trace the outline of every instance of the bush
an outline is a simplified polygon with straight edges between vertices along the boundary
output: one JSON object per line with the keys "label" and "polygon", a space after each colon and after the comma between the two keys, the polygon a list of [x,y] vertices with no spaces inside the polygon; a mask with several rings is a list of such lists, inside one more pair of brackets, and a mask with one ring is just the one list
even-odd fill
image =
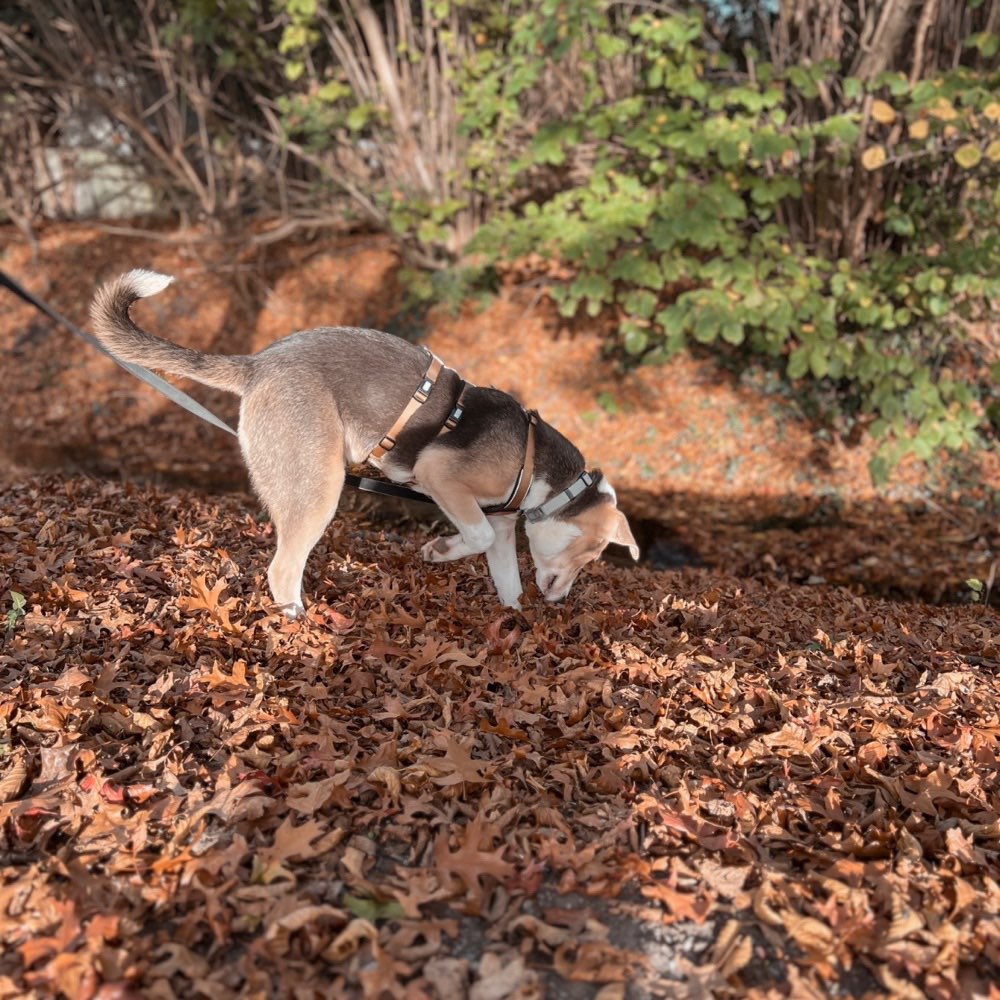
{"label": "bush", "polygon": [[314,223],[342,216],[330,203],[347,200],[353,214],[396,234],[423,293],[454,296],[502,261],[532,255],[550,258],[549,291],[563,316],[603,314],[614,319],[613,347],[627,363],[658,363],[689,346],[772,359],[795,384],[806,380],[884,442],[871,471],[881,479],[902,456],[981,445],[1000,419],[988,365],[1000,347],[987,321],[1000,294],[1000,79],[996,17],[978,0],[758,3],[715,0],[682,13],[602,0],[428,0],[387,5],[366,0],[226,0],[223,17],[201,0],[87,3],[70,0],[14,0],[0,17],[0,67],[15,89],[0,106],[0,206],[26,230],[39,201],[29,182],[35,145],[58,132],[66,111],[89,101],[115,122],[117,150],[130,149],[177,208],[238,227],[249,212]]}
{"label": "bush", "polygon": [[[495,168],[489,180],[515,202],[492,216],[470,247],[493,261],[534,253],[553,259],[571,276],[552,282],[550,293],[564,316],[607,313],[615,318],[621,354],[637,361],[660,362],[692,343],[780,358],[790,379],[814,378],[835,387],[844,408],[860,410],[884,443],[871,469],[878,480],[908,451],[927,459],[937,450],[975,446],[989,429],[981,406],[989,345],[968,336],[971,323],[984,322],[1000,293],[1000,230],[997,225],[1000,137],[997,71],[963,67],[912,83],[899,71],[880,71],[873,79],[845,78],[834,60],[778,72],[749,53],[743,68],[706,44],[706,25],[697,14],[658,16],[642,11],[630,17],[623,32],[607,20],[602,3],[589,2],[589,16],[550,32],[551,19],[524,11],[512,21],[507,53],[494,57],[524,68],[502,86],[487,72],[473,78],[466,100],[465,127],[482,145],[500,142],[526,85],[539,78],[541,62],[561,60],[574,45],[589,57],[580,107],[542,122],[508,172]],[[637,82],[631,94],[611,95],[602,86],[601,62],[628,52]],[[565,181],[557,191],[524,197],[534,171],[564,167]],[[829,110],[817,117],[802,112],[823,93]],[[565,8],[551,0],[549,15]]]}

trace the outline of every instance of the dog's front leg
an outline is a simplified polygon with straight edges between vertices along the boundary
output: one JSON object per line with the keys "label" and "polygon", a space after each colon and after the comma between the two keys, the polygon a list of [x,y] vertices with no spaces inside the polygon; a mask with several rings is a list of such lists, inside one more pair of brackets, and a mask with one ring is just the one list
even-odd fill
{"label": "dog's front leg", "polygon": [[488,564],[500,601],[505,607],[520,608],[518,599],[522,591],[516,552],[516,516],[496,516],[486,519],[476,504],[475,509],[481,519],[479,523],[462,522],[438,501],[439,505],[460,530],[460,534],[448,537],[439,537],[425,544],[422,549],[423,558],[432,562],[449,561],[485,552]]}
{"label": "dog's front leg", "polygon": [[441,562],[450,561],[485,552],[493,545],[495,538],[494,530],[484,516],[481,523],[457,521],[443,506],[442,508],[459,530],[459,534],[446,537],[440,536],[425,544],[421,551],[424,559],[431,562]]}
{"label": "dog's front leg", "polygon": [[486,553],[489,569],[501,602],[505,607],[520,608],[519,598],[522,591],[516,548],[516,530],[517,514],[511,515],[495,515],[491,519],[495,534],[495,540]]}
{"label": "dog's front leg", "polygon": [[425,544],[421,551],[425,560],[433,562],[444,562],[486,552],[494,543],[496,536],[492,526],[471,494],[452,485],[438,489],[429,485],[424,487],[428,494],[459,531],[458,535],[437,538]]}

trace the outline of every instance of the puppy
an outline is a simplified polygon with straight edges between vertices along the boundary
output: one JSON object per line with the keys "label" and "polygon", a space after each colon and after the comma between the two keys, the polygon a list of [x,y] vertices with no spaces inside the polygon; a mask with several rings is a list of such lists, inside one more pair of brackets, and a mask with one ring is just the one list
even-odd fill
{"label": "puppy", "polygon": [[185,348],[145,332],[132,321],[128,308],[138,299],[158,294],[172,282],[170,277],[137,268],[100,288],[90,308],[94,333],[107,348],[121,359],[240,395],[239,443],[254,487],[275,524],[278,545],[267,574],[273,598],[291,618],[302,612],[301,579],[308,556],[334,515],[345,480],[345,465],[368,461],[394,482],[411,484],[434,501],[459,531],[457,535],[430,540],[421,551],[426,561],[441,562],[484,553],[501,603],[516,608],[522,590],[516,554],[516,517],[523,515],[539,589],[549,602],[564,599],[584,564],[596,558],[609,543],[627,546],[636,560],[640,552],[612,487],[598,470],[587,472],[581,453],[562,435],[503,391],[467,384],[424,349],[384,332],[350,328],[320,328],[294,333],[251,355],[212,355]]}

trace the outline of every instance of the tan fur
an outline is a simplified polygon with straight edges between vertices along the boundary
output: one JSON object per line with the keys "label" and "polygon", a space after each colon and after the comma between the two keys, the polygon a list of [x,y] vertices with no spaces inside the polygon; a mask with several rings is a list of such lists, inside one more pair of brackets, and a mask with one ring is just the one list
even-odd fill
{"label": "tan fur", "polygon": [[[239,439],[252,483],[275,523],[278,545],[267,574],[274,599],[292,617],[302,610],[301,579],[308,556],[335,513],[344,483],[345,463],[361,461],[384,436],[422,378],[427,356],[411,345],[378,331],[324,328],[294,334],[251,356],[206,355],[151,335],[133,323],[128,310],[137,299],[160,292],[172,279],[148,271],[133,271],[100,288],[90,308],[95,334],[107,348],[124,360],[202,382],[241,395]],[[521,590],[515,548],[514,515],[486,516],[481,507],[506,501],[523,461],[524,413],[515,406],[516,427],[493,419],[495,413],[510,408],[511,398],[491,390],[487,426],[484,432],[488,447],[465,449],[431,438],[409,466],[396,448],[375,464],[397,481],[411,482],[435,501],[460,533],[433,540],[423,547],[424,559],[437,562],[484,553],[502,602],[516,607]],[[637,553],[635,542],[611,495],[581,512],[570,525],[556,521],[528,527],[540,580],[552,578],[545,595],[551,599],[564,597],[581,566],[610,542],[628,545]],[[429,399],[423,419],[442,424],[452,403],[440,395]],[[536,478],[529,497],[536,505],[554,492],[545,480],[545,468],[535,468]],[[568,442],[549,428],[550,448],[569,450],[583,461]]]}

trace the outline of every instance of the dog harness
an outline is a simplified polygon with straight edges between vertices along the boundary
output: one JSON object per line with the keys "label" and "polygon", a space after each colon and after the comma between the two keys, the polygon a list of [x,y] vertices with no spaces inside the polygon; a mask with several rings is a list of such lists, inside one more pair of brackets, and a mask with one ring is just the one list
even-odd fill
{"label": "dog harness", "polygon": [[[528,423],[524,458],[510,494],[505,502],[481,508],[486,515],[514,512],[522,513],[529,522],[536,523],[552,516],[568,504],[596,481],[597,475],[585,471],[568,487],[536,508],[520,509],[534,479],[535,429],[539,419],[537,413],[523,408]],[[415,413],[426,402],[444,367],[443,362],[423,347],[429,358],[428,366],[420,383],[398,418],[369,455],[369,460],[380,460],[395,447],[399,436]],[[455,429],[464,414],[464,396],[470,384],[463,380],[456,402],[438,433],[442,434]]]}
{"label": "dog harness", "polygon": [[[122,360],[108,350],[95,338],[70,322],[45,302],[26,290],[15,280],[0,270],[0,285],[109,357],[126,370],[186,410],[233,436],[238,436],[234,429],[187,394],[145,368]],[[431,360],[420,386],[401,416],[369,457],[379,458],[395,446],[396,439],[412,414],[427,399],[443,365],[425,349]],[[537,416],[525,411],[529,420],[525,459],[511,496],[505,504],[484,509],[484,513],[499,513],[517,509],[527,492],[533,479],[534,431]],[[538,507],[521,511],[529,521],[537,522],[556,513],[596,480],[597,474],[583,472],[573,484]],[[347,474],[344,481],[353,487],[370,492],[424,502],[433,502],[430,497],[401,485]],[[454,429],[465,411],[461,401],[468,383],[464,383],[457,402],[439,433]]]}
{"label": "dog harness", "polygon": [[397,438],[417,410],[426,402],[435,383],[444,367],[442,361],[428,351],[430,361],[419,386],[414,392],[404,409],[392,426],[376,447],[371,452],[369,459],[379,460],[395,447]]}

